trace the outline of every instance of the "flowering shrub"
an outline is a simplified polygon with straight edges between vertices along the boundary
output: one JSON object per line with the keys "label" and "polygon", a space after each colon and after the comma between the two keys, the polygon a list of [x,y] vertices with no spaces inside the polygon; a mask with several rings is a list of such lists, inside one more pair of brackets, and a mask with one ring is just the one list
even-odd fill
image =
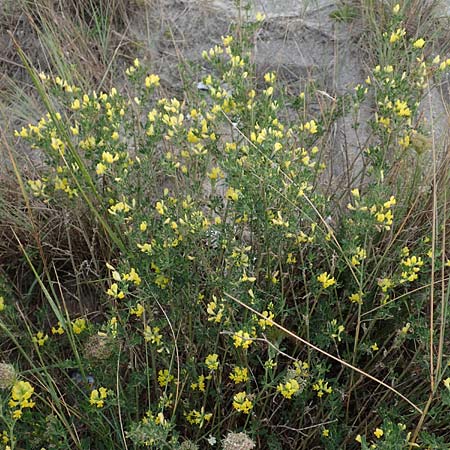
{"label": "flowering shrub", "polygon": [[[86,92],[68,81],[42,73],[35,79],[44,99],[58,99],[43,118],[15,133],[45,158],[46,166],[40,176],[26,181],[26,194],[45,207],[92,216],[111,248],[101,263],[103,275],[93,280],[101,291],[95,308],[83,317],[69,314],[54,291],[39,283],[48,301],[47,321],[37,317],[32,331],[14,320],[12,296],[1,295],[0,314],[12,308],[2,327],[22,369],[30,374],[30,381],[15,382],[8,410],[0,409],[10,447],[32,440],[36,447],[79,448],[178,448],[182,441],[207,449],[228,434],[226,447],[239,435],[251,449],[254,441],[239,432],[245,430],[257,443],[257,448],[403,448],[415,442],[440,442],[448,431],[441,421],[450,412],[446,367],[442,348],[434,355],[428,344],[432,338],[424,316],[432,286],[429,279],[449,265],[427,221],[422,235],[412,235],[414,213],[419,214],[415,200],[427,175],[411,168],[419,156],[418,140],[430,131],[419,113],[419,101],[432,78],[450,66],[439,57],[425,58],[426,40],[408,36],[396,7],[384,38],[391,51],[391,61],[375,68],[363,84],[339,100],[358,110],[363,100],[375,99],[372,134],[362,150],[364,174],[354,175],[350,186],[331,198],[324,188],[327,136],[337,111],[313,112],[314,86],[294,98],[285,94],[273,71],[258,77],[249,44],[260,23],[250,23],[202,55],[210,73],[202,77],[198,92],[187,90],[184,98],[164,98],[159,75],[149,74],[137,58],[127,70],[128,88]],[[415,388],[417,379],[431,377],[433,381],[432,414],[428,415],[428,394]],[[429,417],[435,436],[428,435],[415,426],[417,417]],[[20,346],[13,332],[18,326],[23,336]],[[401,186],[395,176],[399,167],[404,171]]]}

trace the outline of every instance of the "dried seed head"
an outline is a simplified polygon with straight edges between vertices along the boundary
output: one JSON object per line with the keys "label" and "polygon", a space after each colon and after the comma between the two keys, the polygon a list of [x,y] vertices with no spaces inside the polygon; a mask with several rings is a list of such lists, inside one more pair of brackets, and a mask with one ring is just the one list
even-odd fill
{"label": "dried seed head", "polygon": [[105,335],[97,335],[90,336],[85,346],[84,352],[86,359],[97,360],[104,360],[110,357],[114,349],[114,345],[113,341],[109,336]]}
{"label": "dried seed head", "polygon": [[243,432],[237,433],[230,432],[222,442],[223,450],[250,450],[255,447],[255,443]]}
{"label": "dried seed head", "polygon": [[14,368],[11,364],[4,363],[0,363],[0,389],[7,389],[11,387],[14,383],[15,382],[17,377],[16,372]]}

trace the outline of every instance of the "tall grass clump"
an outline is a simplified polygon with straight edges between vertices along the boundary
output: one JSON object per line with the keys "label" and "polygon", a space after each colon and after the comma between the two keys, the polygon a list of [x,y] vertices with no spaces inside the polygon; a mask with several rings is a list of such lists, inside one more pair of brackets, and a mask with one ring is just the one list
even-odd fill
{"label": "tall grass clump", "polygon": [[[313,107],[317,88],[311,83],[295,98],[286,94],[274,72],[257,74],[250,44],[265,17],[240,25],[219,44],[202,54],[208,74],[198,77],[196,90],[187,85],[184,98],[165,98],[159,75],[149,73],[137,58],[126,71],[128,85],[106,91],[86,91],[62,78],[29,70],[48,114],[14,134],[42,158],[44,168],[30,178],[16,166],[13,150],[9,153],[23,200],[16,206],[18,217],[7,230],[31,276],[14,289],[15,262],[5,263],[0,286],[1,387],[0,420],[4,448],[24,448],[285,449],[371,449],[448,448],[450,408],[449,342],[446,333],[448,293],[447,206],[448,182],[447,150],[435,141],[433,123],[426,121],[419,107],[437,79],[450,68],[450,59],[428,52],[427,36],[410,36],[404,28],[402,7],[394,6],[380,38],[387,51],[363,83],[318,114]],[[327,143],[334,121],[351,110],[357,113],[363,102],[374,102],[370,135],[361,150],[361,167],[350,174],[351,188],[338,187],[331,197],[323,188],[329,149]],[[54,257],[38,224],[46,211],[74,225],[60,243],[66,249],[67,265]],[[28,221],[30,229],[27,241],[19,225]],[[82,258],[76,246],[89,249]],[[95,261],[85,268],[89,253]]]}

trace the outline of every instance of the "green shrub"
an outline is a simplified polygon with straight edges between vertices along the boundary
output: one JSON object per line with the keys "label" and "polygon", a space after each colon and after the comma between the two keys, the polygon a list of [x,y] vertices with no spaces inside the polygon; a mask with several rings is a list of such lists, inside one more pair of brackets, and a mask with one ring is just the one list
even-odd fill
{"label": "green shrub", "polygon": [[[239,437],[243,448],[355,448],[406,449],[416,441],[428,448],[446,448],[449,412],[449,383],[445,345],[448,258],[445,254],[445,197],[430,196],[425,160],[434,146],[418,105],[432,78],[450,67],[450,59],[424,58],[426,42],[403,33],[401,12],[394,11],[383,42],[389,51],[386,64],[375,68],[366,81],[320,114],[312,113],[316,87],[310,86],[295,99],[286,94],[273,71],[258,77],[249,45],[261,21],[248,24],[202,56],[210,72],[199,80],[198,90],[186,87],[184,99],[163,98],[160,77],[148,73],[138,60],[127,70],[128,86],[106,92],[84,92],[62,79],[41,74],[35,79],[49,113],[38,122],[16,133],[45,159],[45,168],[37,178],[26,180],[26,196],[41,208],[53,208],[70,218],[81,215],[98,227],[100,235],[109,242],[109,256],[98,255],[103,274],[87,280],[99,290],[94,307],[85,305],[84,314],[71,314],[58,292],[58,276],[48,267],[39,268],[23,247],[46,302],[38,315],[30,302],[15,302],[13,292],[4,293],[0,304],[2,343],[21,375],[11,390],[2,391],[0,414],[4,431],[4,445],[13,448],[206,448],[228,435],[224,448]],[[350,174],[351,185],[328,196],[325,189],[328,136],[335,120],[373,98],[375,102],[369,139],[361,149],[362,171]],[[434,191],[446,192],[444,177]],[[419,433],[425,421],[431,434]]]}

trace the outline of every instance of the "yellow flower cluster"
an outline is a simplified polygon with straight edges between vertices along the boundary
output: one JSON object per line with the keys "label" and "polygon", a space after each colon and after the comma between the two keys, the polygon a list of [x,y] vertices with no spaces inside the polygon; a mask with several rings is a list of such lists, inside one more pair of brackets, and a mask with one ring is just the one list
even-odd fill
{"label": "yellow flower cluster", "polygon": [[205,413],[204,407],[202,407],[200,411],[194,410],[196,409],[189,411],[186,415],[186,419],[190,424],[197,425],[201,428],[202,428],[205,423],[210,421],[212,417],[212,413]]}
{"label": "yellow flower cluster", "polygon": [[245,391],[242,391],[233,396],[233,401],[233,405],[232,403],[234,409],[245,414],[249,414],[253,408],[253,404],[248,395]]}
{"label": "yellow flower cluster", "polygon": [[99,389],[95,389],[91,391],[90,398],[90,404],[98,408],[102,408],[104,406],[104,402],[108,395],[108,390],[104,387],[100,387]]}
{"label": "yellow flower cluster", "polygon": [[22,418],[23,409],[28,408],[32,408],[35,406],[35,402],[31,400],[34,390],[30,383],[25,381],[16,381],[13,386],[11,390],[11,397],[8,404],[10,408],[18,408],[11,412],[13,417],[15,420]]}
{"label": "yellow flower cluster", "polygon": [[258,323],[262,330],[265,330],[266,326],[271,327],[273,326],[273,322],[274,316],[273,312],[265,310],[265,311],[262,312],[262,314],[264,318],[259,319],[258,322]]}
{"label": "yellow flower cluster", "polygon": [[201,392],[205,392],[206,388],[206,384],[205,382],[206,380],[210,380],[212,378],[211,375],[206,376],[202,375],[199,375],[197,379],[197,382],[193,383],[191,383],[191,389],[193,390],[197,390]]}
{"label": "yellow flower cluster", "polygon": [[79,318],[72,322],[72,328],[74,333],[77,334],[81,334],[87,327],[86,319],[83,318]]}
{"label": "yellow flower cluster", "polygon": [[396,200],[394,196],[391,196],[390,199],[380,206],[374,205],[369,209],[370,213],[374,216],[377,223],[382,225],[385,230],[390,230],[394,218],[392,210],[392,206],[396,205]]}
{"label": "yellow flower cluster", "polygon": [[158,327],[153,327],[153,328],[148,325],[147,325],[144,330],[144,338],[146,342],[149,342],[154,345],[159,346],[162,344],[162,335],[158,332],[160,332],[160,328]]}
{"label": "yellow flower cluster", "polygon": [[131,268],[129,273],[126,273],[122,275],[124,281],[131,281],[135,286],[139,286],[140,285],[142,280],[141,279],[136,270],[137,269]]}
{"label": "yellow flower cluster", "polygon": [[160,370],[158,373],[158,382],[161,387],[165,387],[174,380],[174,376],[171,374],[170,373],[168,369],[163,369],[165,370]]}
{"label": "yellow flower cluster", "polygon": [[398,28],[396,31],[391,34],[389,41],[392,45],[406,35],[406,30],[403,28]]}
{"label": "yellow flower cluster", "polygon": [[379,279],[377,283],[380,288],[381,288],[382,292],[386,293],[387,291],[393,287],[394,287],[394,284],[392,280],[388,278],[382,278],[384,279]]}
{"label": "yellow flower cluster", "polygon": [[[234,346],[238,348],[238,347],[242,347],[244,349],[248,349],[253,342],[252,336],[248,332],[243,330],[238,330],[240,331],[235,332],[233,336]],[[253,334],[252,332],[253,336],[254,338],[254,332]]]}
{"label": "yellow flower cluster", "polygon": [[133,315],[134,315],[139,318],[142,316],[145,311],[145,310],[144,306],[140,303],[137,303],[135,307],[130,308],[130,314]]}
{"label": "yellow flower cluster", "polygon": [[361,292],[356,292],[358,293],[354,293],[349,296],[349,299],[352,303],[363,304],[363,298],[364,294]]}
{"label": "yellow flower cluster", "polygon": [[324,272],[317,276],[317,281],[319,281],[322,285],[323,288],[326,289],[336,284],[336,281],[334,277],[332,277],[327,273],[329,272]]}
{"label": "yellow flower cluster", "polygon": [[41,331],[40,331],[32,338],[32,342],[36,343],[39,346],[44,346],[45,343],[48,339],[48,335],[45,334]]}
{"label": "yellow flower cluster", "polygon": [[214,371],[218,369],[219,367],[218,354],[209,354],[206,358],[205,360],[205,364],[210,371]]}
{"label": "yellow flower cluster", "polygon": [[57,334],[61,335],[64,334],[64,328],[62,326],[61,322],[58,321],[57,327],[53,326],[51,330],[52,334]]}
{"label": "yellow flower cluster", "polygon": [[249,379],[248,367],[243,367],[235,366],[229,376],[229,377],[235,384],[244,383],[248,381]]}
{"label": "yellow flower cluster", "polygon": [[125,296],[124,292],[120,290],[118,284],[116,283],[112,283],[110,287],[107,291],[106,294],[116,299],[123,299]]}
{"label": "yellow flower cluster", "polygon": [[288,399],[291,399],[293,395],[295,395],[300,390],[300,386],[297,380],[293,378],[289,380],[284,383],[282,383],[277,386],[277,391],[281,393],[282,396]]}
{"label": "yellow flower cluster", "polygon": [[214,295],[213,297],[213,301],[209,302],[207,306],[208,321],[218,323],[220,323],[222,319],[224,310],[224,305],[223,303],[219,303],[218,304],[217,299]]}
{"label": "yellow flower cluster", "polygon": [[332,393],[332,389],[329,385],[328,387],[328,382],[326,382],[322,379],[319,379],[313,386],[313,390],[317,392],[317,395],[320,399],[325,393],[328,394]]}
{"label": "yellow flower cluster", "polygon": [[318,128],[316,123],[314,119],[310,120],[310,121],[300,125],[299,127],[300,131],[307,131],[311,134],[315,134],[318,132]]}
{"label": "yellow flower cluster", "polygon": [[401,264],[404,269],[401,274],[401,283],[410,282],[417,280],[420,269],[423,266],[424,262],[420,256],[419,257],[415,256],[412,256],[405,259],[402,259]]}
{"label": "yellow flower cluster", "polygon": [[361,262],[367,258],[367,253],[365,249],[358,246],[356,249],[356,250],[352,257],[351,262],[352,266],[355,267],[359,265],[360,265]]}

